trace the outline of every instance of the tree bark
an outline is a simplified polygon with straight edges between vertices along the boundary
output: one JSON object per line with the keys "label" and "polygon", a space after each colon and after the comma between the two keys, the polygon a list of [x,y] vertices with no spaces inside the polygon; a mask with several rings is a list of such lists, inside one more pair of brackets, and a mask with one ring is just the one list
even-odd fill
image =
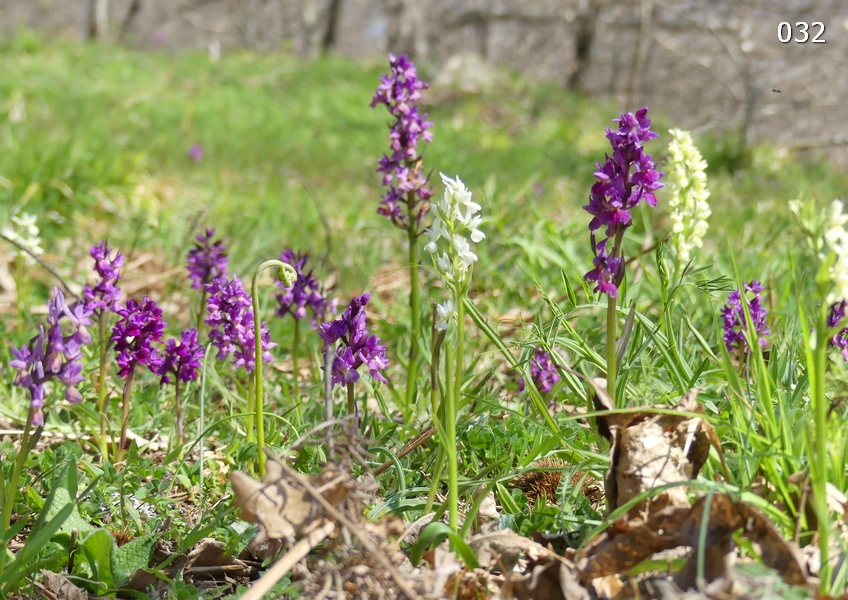
{"label": "tree bark", "polygon": [[121,25],[119,36],[119,40],[123,41],[132,28],[135,21],[141,8],[142,0],[132,0],[125,17]]}
{"label": "tree bark", "polygon": [[342,0],[330,0],[328,8],[328,13],[326,19],[326,25],[321,45],[321,51],[324,56],[333,50],[336,46],[338,34],[338,28],[342,6]]}
{"label": "tree bark", "polygon": [[427,40],[426,17],[424,3],[419,0],[385,0],[384,7],[387,18],[387,49],[394,54],[407,54],[415,60],[426,58],[429,53],[429,44]]}
{"label": "tree bark", "polygon": [[108,33],[109,25],[109,10],[110,0],[90,0],[89,7],[89,21],[88,38],[91,40],[105,38]]}
{"label": "tree bark", "polygon": [[586,91],[585,76],[589,69],[592,50],[594,44],[598,22],[603,0],[580,0],[578,7],[578,13],[575,25],[576,30],[574,39],[575,57],[575,66],[569,77],[566,85],[568,89],[576,91]]}

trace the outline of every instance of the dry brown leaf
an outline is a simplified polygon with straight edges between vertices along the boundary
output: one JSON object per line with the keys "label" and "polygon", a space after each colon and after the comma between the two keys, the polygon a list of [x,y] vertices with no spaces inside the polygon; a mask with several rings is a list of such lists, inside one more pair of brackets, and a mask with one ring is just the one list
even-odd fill
{"label": "dry brown leaf", "polygon": [[[682,414],[660,414],[647,411],[599,418],[599,427],[603,424],[610,440],[610,468],[606,477],[606,494],[608,508],[610,512],[646,491],[669,484],[682,483],[696,478],[709,453],[710,442],[708,422]],[[630,511],[631,515],[648,514],[669,506],[688,507],[689,501],[685,486],[675,486],[637,504]],[[704,411],[696,400],[698,392],[696,388],[689,391],[673,409],[677,411],[698,414]],[[596,405],[607,407],[611,402],[602,390],[596,389]]]}
{"label": "dry brown leaf", "polygon": [[[591,597],[588,591],[578,583],[573,567],[549,554],[544,561],[530,563],[528,567],[528,574],[521,577],[509,576],[504,586],[515,600],[534,600],[538,599],[561,600],[589,600]],[[506,598],[511,596],[505,593]]]}
{"label": "dry brown leaf", "polygon": [[[262,525],[264,535],[269,538],[292,540],[318,524],[323,517],[324,511],[304,487],[293,481],[286,478],[281,464],[273,457],[269,457],[266,466],[266,475],[262,483],[242,472],[234,470],[229,477],[235,494],[234,504],[241,509],[243,519],[258,522]],[[322,473],[308,477],[310,484],[319,490],[321,494],[333,507],[343,500],[347,492],[341,472],[332,465],[327,465]]]}
{"label": "dry brown leaf", "polygon": [[[733,548],[732,534],[741,528],[745,536],[760,546],[763,563],[779,572],[789,585],[803,585],[807,580],[800,554],[793,545],[785,540],[765,516],[756,508],[724,494],[704,495],[690,508],[670,506],[653,514],[646,520],[626,516],[614,522],[609,529],[590,541],[581,552],[578,564],[580,579],[584,583],[596,578],[625,572],[660,551],[683,546],[698,549],[705,506],[708,501],[705,547],[708,552],[704,558],[705,576],[708,582],[727,577],[729,560]],[[699,557],[694,551],[685,565],[676,575],[675,582],[683,589],[694,587]]]}
{"label": "dry brown leaf", "polygon": [[88,600],[89,596],[88,592],[79,588],[69,581],[64,575],[46,570],[42,570],[43,584],[54,596],[60,600]]}

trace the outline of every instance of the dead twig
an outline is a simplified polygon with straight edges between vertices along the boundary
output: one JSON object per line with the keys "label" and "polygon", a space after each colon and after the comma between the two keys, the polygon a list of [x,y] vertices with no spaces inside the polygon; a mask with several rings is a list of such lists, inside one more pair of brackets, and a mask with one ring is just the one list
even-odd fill
{"label": "dead twig", "polygon": [[0,234],[0,238],[1,238],[12,244],[32,258],[58,280],[67,293],[77,300],[82,300],[81,296],[77,293],[73,291],[69,285],[61,275],[52,267],[33,252],[29,248],[15,240],[1,233]]}
{"label": "dead twig", "polygon": [[[296,543],[289,552],[278,561],[242,596],[242,600],[262,600],[278,581],[284,576],[299,562],[309,554],[312,549],[335,532],[337,526],[332,522],[328,521]],[[313,488],[309,484],[299,480],[312,493]],[[316,493],[313,497],[323,499],[323,497]]]}
{"label": "dead twig", "polygon": [[[436,426],[432,425],[414,437],[405,444],[396,455],[398,459],[403,458],[422,445],[436,433]],[[394,462],[390,460],[387,460],[372,473],[375,477],[386,471]]]}
{"label": "dead twig", "polygon": [[[358,538],[365,548],[393,580],[400,590],[409,598],[415,600],[424,600],[408,584],[407,580],[385,556],[381,551],[378,545],[371,540],[369,534],[352,521],[325,498],[309,481],[307,477],[281,462],[281,467],[289,479],[296,482],[305,489],[314,500],[321,505],[326,515],[335,520],[349,530],[356,533]],[[269,453],[274,460],[276,460],[272,453]]]}

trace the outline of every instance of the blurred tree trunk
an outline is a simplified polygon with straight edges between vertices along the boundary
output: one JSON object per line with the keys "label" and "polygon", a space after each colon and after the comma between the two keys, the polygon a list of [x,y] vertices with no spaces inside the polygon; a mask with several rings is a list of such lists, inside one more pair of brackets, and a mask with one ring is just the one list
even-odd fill
{"label": "blurred tree trunk", "polygon": [[297,32],[298,37],[297,42],[297,46],[299,54],[310,58],[316,54],[321,42],[321,32],[320,27],[321,23],[322,3],[320,0],[301,0],[298,13],[299,25]]}
{"label": "blurred tree trunk", "polygon": [[321,51],[324,56],[335,48],[337,42],[339,21],[342,8],[342,0],[330,0],[328,8],[328,13],[326,19],[326,25],[321,46]]}
{"label": "blurred tree trunk", "polygon": [[384,0],[385,12],[387,16],[387,49],[394,54],[406,53],[416,60],[425,59],[429,53],[425,15],[425,3],[418,0]]}
{"label": "blurred tree trunk", "polygon": [[255,51],[259,49],[261,40],[260,35],[262,14],[263,0],[247,0],[243,3],[242,32],[243,44],[249,49]]}
{"label": "blurred tree trunk", "polygon": [[89,18],[88,37],[90,40],[97,39],[103,39],[108,34],[109,22],[109,8],[110,0],[90,0],[89,5]]}
{"label": "blurred tree trunk", "polygon": [[639,25],[635,51],[633,52],[631,65],[629,70],[626,91],[626,102],[628,106],[632,104],[638,91],[636,86],[641,86],[644,81],[646,68],[653,38],[654,5],[652,0],[639,0]]}
{"label": "blurred tree trunk", "polygon": [[585,76],[589,69],[592,50],[596,35],[598,21],[604,0],[578,0],[578,12],[575,24],[574,46],[575,50],[575,66],[567,81],[567,88],[576,91],[586,91]]}
{"label": "blurred tree trunk", "polygon": [[131,30],[141,8],[142,0],[132,0],[125,17],[121,25],[119,36],[119,41],[123,42],[128,34]]}

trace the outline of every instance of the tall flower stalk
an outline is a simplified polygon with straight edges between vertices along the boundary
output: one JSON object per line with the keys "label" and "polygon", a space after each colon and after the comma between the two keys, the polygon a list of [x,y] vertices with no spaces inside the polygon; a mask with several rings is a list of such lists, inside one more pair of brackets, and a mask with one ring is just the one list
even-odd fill
{"label": "tall flower stalk", "polygon": [[396,56],[389,54],[391,74],[381,76],[379,85],[371,103],[372,108],[380,104],[385,106],[394,120],[390,125],[390,154],[385,154],[378,161],[378,172],[383,174],[382,184],[388,189],[383,195],[378,212],[400,228],[406,230],[408,239],[408,257],[410,272],[410,290],[411,334],[406,394],[407,406],[412,406],[416,397],[418,362],[418,343],[420,335],[419,264],[418,239],[422,232],[422,221],[429,211],[432,189],[428,187],[429,175],[423,174],[423,157],[419,154],[418,145],[420,141],[432,142],[431,122],[426,121],[427,115],[419,112],[417,104],[421,97],[421,91],[428,88],[429,84],[420,80],[414,65],[406,55]]}
{"label": "tall flower stalk", "polygon": [[358,415],[354,394],[354,384],[360,379],[359,368],[365,364],[372,379],[384,383],[388,382],[382,373],[388,366],[389,361],[386,355],[386,348],[377,336],[369,333],[367,326],[367,318],[365,307],[371,299],[368,292],[360,296],[354,297],[340,318],[320,326],[319,333],[324,342],[322,355],[334,348],[334,358],[332,362],[332,386],[344,384],[346,388],[348,414]]}
{"label": "tall flower stalk", "polygon": [[[293,266],[274,259],[263,262],[256,270],[253,275],[251,287],[254,347],[254,357],[262,356],[264,349],[262,335],[265,325],[260,318],[258,292],[258,278],[265,269],[273,267],[277,268],[278,279],[285,283],[288,288],[296,281],[297,273]],[[263,373],[263,360],[255,360],[254,389],[255,398],[254,407],[256,415],[256,433],[257,437],[259,474],[264,477],[265,473],[265,463],[264,408]]]}
{"label": "tall flower stalk", "polygon": [[[254,373],[253,386],[249,397],[253,399],[253,410],[248,410],[246,421],[246,429],[248,442],[254,441],[254,418],[256,418],[257,438],[259,433],[261,414],[264,405],[257,400],[263,398],[261,386],[262,376],[262,363],[271,361],[270,349],[276,346],[270,339],[270,334],[264,322],[260,321],[258,313],[258,301],[254,295],[253,300],[246,292],[240,278],[234,275],[232,278],[218,277],[204,287],[208,295],[206,325],[210,326],[209,339],[217,349],[217,359],[222,360],[232,355],[231,362],[236,368],[241,367],[247,374]],[[269,266],[276,265],[285,272],[293,270],[291,266],[285,265],[279,261],[271,260],[262,264],[254,275],[253,285],[255,289],[259,273]],[[264,469],[264,428],[262,428],[258,455],[261,469]],[[258,380],[260,384],[259,389],[254,386]]]}
{"label": "tall flower stalk", "polygon": [[107,316],[119,310],[122,293],[117,284],[122,277],[119,269],[124,265],[124,256],[116,250],[114,257],[111,257],[112,251],[105,240],[101,240],[97,245],[91,247],[90,254],[95,262],[95,270],[99,278],[94,287],[86,285],[84,289],[84,300],[86,308],[95,314],[98,323],[99,349],[98,396],[98,408],[100,420],[100,452],[104,457],[108,454],[107,440],[109,432],[107,419],[108,407],[106,383],[108,375],[109,363],[107,359],[109,344]]}
{"label": "tall flower stalk", "polygon": [[770,333],[767,324],[767,315],[761,294],[764,289],[761,283],[755,279],[748,283],[743,283],[743,290],[736,290],[730,293],[727,304],[722,308],[721,313],[723,321],[723,340],[728,352],[738,351],[742,355],[747,354],[749,349],[747,338],[748,329],[748,322],[746,318],[746,309],[759,345],[764,348],[767,346],[767,337]]}
{"label": "tall flower stalk", "polygon": [[[597,283],[593,291],[608,295],[606,328],[607,390],[612,398],[616,399],[616,381],[618,368],[616,353],[616,306],[619,288],[623,280],[625,263],[622,250],[622,242],[625,231],[632,225],[631,211],[643,201],[653,208],[657,202],[654,192],[663,186],[658,181],[663,175],[656,171],[651,155],[644,153],[643,144],[658,137],[650,128],[651,121],[647,116],[648,110],[646,106],[636,112],[623,114],[612,121],[619,124],[618,130],[606,129],[606,136],[612,147],[612,155],[607,154],[605,164],[596,163],[598,168],[594,175],[597,181],[592,187],[588,204],[583,208],[593,216],[589,226],[592,250],[594,255],[594,268],[584,275],[584,280]],[[605,226],[602,239],[597,233]]]}
{"label": "tall flower stalk", "polygon": [[162,318],[162,310],[146,295],[140,303],[130,299],[125,306],[117,311],[120,317],[113,330],[111,339],[115,344],[119,369],[118,375],[125,378],[122,400],[122,412],[119,444],[116,453],[116,462],[120,463],[123,459],[127,437],[127,431],[131,402],[132,386],[136,368],[139,364],[145,366],[153,373],[160,373],[164,365],[164,359],[153,342],[161,342],[167,324]]}
{"label": "tall flower stalk", "polygon": [[[811,332],[802,311],[801,315],[805,342],[805,352],[813,413],[812,435],[808,434],[808,444],[810,456],[810,473],[813,491],[813,506],[817,517],[821,568],[819,576],[821,595],[828,595],[832,583],[830,553],[831,522],[827,499],[828,469],[828,417],[831,405],[826,396],[826,373],[828,353],[832,345],[839,347],[848,296],[848,218],[842,201],[834,200],[829,207],[824,222],[823,245],[819,239],[814,244],[820,251],[821,266],[816,276],[816,286],[820,301],[815,312],[815,328]],[[800,217],[799,202],[792,208]]]}
{"label": "tall flower stalk", "polygon": [[[18,348],[12,348],[13,359],[9,364],[17,373],[12,385],[26,389],[29,394],[30,404],[19,449],[11,472],[7,478],[0,474],[0,536],[4,536],[9,529],[16,495],[27,456],[37,442],[44,424],[44,402],[51,385],[54,392],[59,385],[65,387],[65,399],[73,405],[82,401],[82,396],[75,386],[84,380],[82,374],[82,347],[93,341],[86,327],[91,326],[90,313],[81,302],[68,307],[61,291],[53,287],[53,297],[48,303],[47,328],[40,324],[38,333],[28,344]],[[0,553],[0,574],[4,568],[7,554],[5,547]]]}
{"label": "tall flower stalk", "polygon": [[465,299],[470,286],[473,264],[478,260],[469,242],[478,243],[486,237],[479,227],[483,219],[478,213],[482,207],[473,201],[471,193],[459,178],[452,179],[441,173],[441,178],[445,186],[444,196],[435,207],[436,214],[432,226],[425,231],[428,241],[424,249],[432,254],[436,270],[451,294],[451,299],[437,307],[436,329],[446,330],[455,319],[456,333],[454,345],[448,350],[445,365],[445,398],[440,422],[439,415],[433,415],[434,421],[441,424],[440,438],[448,463],[448,504],[449,526],[458,532],[458,460],[456,436],[456,422],[461,396],[463,373]]}
{"label": "tall flower stalk", "polygon": [[158,372],[161,376],[160,385],[173,382],[175,387],[175,399],[176,427],[178,443],[182,445],[185,440],[183,424],[184,409],[181,399],[181,385],[197,379],[205,351],[198,341],[198,332],[196,328],[182,330],[179,342],[174,338],[169,339],[165,347],[163,363]]}
{"label": "tall flower stalk", "polygon": [[672,244],[676,254],[675,274],[682,264],[688,263],[692,256],[692,251],[701,248],[708,228],[707,220],[712,213],[707,201],[710,194],[708,189],[706,172],[707,164],[693,141],[690,133],[677,129],[670,129],[672,139],[668,146],[669,158],[664,167],[666,172],[666,182],[669,198]]}

